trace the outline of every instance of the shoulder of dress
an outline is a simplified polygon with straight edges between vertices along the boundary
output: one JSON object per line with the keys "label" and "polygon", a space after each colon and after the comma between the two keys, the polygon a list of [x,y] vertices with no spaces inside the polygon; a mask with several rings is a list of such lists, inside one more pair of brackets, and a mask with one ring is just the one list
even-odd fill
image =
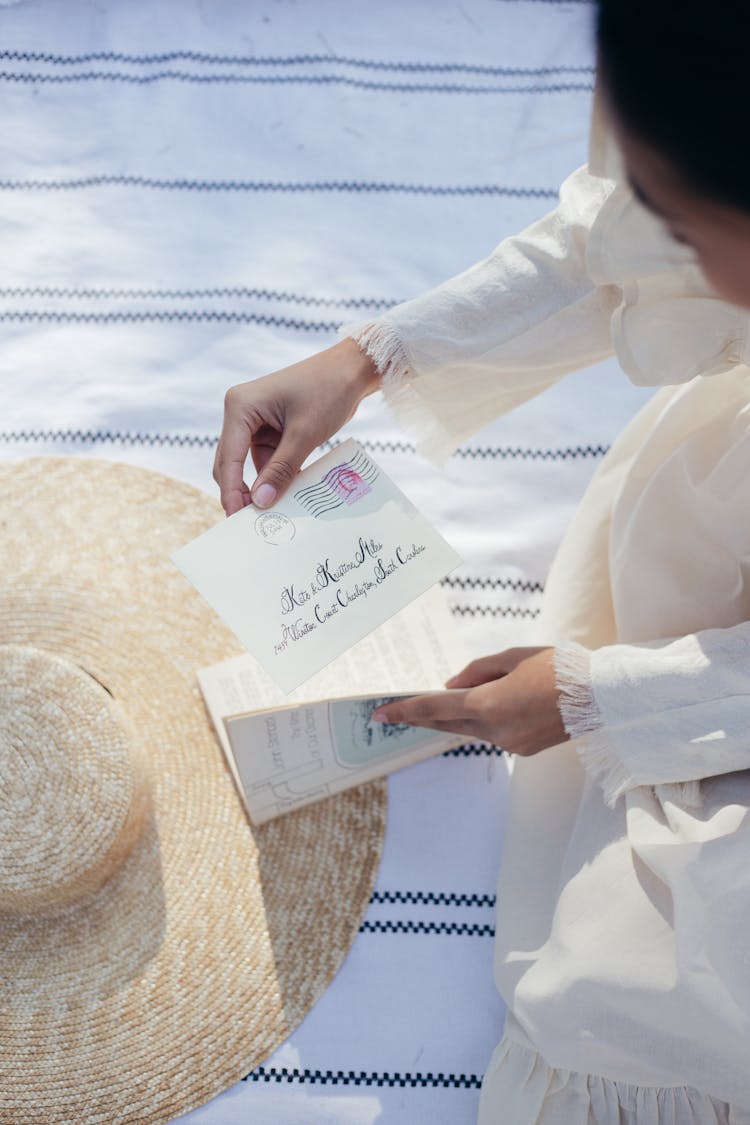
{"label": "shoulder of dress", "polygon": [[621,365],[632,381],[644,385],[680,384],[700,374],[709,375],[749,362],[750,312],[719,299],[703,276],[691,248],[675,242],[664,223],[637,200],[628,183],[623,160],[608,118],[600,91],[596,91],[592,115],[589,174],[610,184],[610,189],[590,228],[586,249],[586,266],[589,277],[597,284],[617,287],[622,297],[612,319],[613,342]]}

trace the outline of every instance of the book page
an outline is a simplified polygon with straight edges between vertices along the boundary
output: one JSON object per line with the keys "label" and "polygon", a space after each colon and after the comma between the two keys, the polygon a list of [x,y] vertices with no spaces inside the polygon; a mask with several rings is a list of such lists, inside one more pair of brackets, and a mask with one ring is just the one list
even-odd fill
{"label": "book page", "polygon": [[245,794],[224,723],[228,717],[251,711],[360,695],[388,697],[443,689],[444,681],[465,666],[468,656],[463,640],[458,633],[441,587],[435,586],[363,639],[290,695],[284,694],[249,653],[198,671],[199,683],[219,740],[241,796],[245,801]]}
{"label": "book page", "polygon": [[371,715],[377,707],[393,700],[393,696],[362,696],[272,709],[227,718],[226,726],[249,815],[254,824],[260,824],[291,809],[295,809],[416,762],[460,744],[463,739],[459,736],[398,723],[372,722]]}

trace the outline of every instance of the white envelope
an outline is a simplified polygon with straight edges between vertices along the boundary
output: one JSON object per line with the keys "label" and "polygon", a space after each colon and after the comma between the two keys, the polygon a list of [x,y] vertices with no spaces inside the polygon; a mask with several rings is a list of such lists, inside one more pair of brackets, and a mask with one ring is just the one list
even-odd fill
{"label": "white envelope", "polygon": [[293,690],[459,565],[461,559],[357,443],[349,439],[300,473],[284,498],[272,509],[243,508],[176,552],[171,558],[284,692]]}

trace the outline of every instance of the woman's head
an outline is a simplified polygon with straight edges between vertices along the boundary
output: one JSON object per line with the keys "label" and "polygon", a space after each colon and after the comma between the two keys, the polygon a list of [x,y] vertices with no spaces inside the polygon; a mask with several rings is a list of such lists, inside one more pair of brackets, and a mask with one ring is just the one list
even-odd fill
{"label": "woman's head", "polygon": [[691,245],[711,285],[727,300],[750,308],[750,154],[748,142],[748,95],[745,89],[747,33],[750,29],[750,7],[735,0],[720,0],[712,5],[685,0],[598,0],[597,43],[602,90],[609,108],[633,188],[644,203],[662,217],[675,238]]}

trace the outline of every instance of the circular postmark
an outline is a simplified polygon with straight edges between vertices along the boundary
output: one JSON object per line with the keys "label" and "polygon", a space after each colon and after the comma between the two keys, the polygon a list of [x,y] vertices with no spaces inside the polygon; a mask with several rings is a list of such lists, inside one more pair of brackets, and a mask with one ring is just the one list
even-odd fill
{"label": "circular postmark", "polygon": [[257,535],[270,545],[276,545],[289,542],[294,538],[296,529],[292,520],[282,513],[271,511],[259,515],[256,519],[253,526]]}

